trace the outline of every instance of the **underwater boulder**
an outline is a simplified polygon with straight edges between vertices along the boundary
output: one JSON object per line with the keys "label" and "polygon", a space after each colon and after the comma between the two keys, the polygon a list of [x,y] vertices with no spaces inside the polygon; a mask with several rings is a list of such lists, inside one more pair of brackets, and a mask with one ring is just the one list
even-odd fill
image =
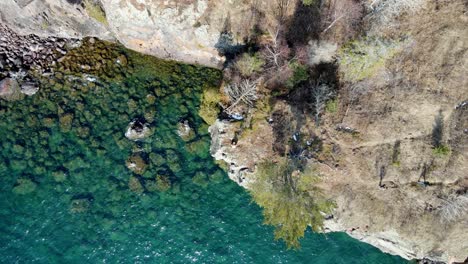
{"label": "underwater boulder", "polygon": [[55,182],[64,182],[67,178],[67,173],[63,171],[56,171],[52,173],[52,176]]}
{"label": "underwater boulder", "polygon": [[148,165],[145,160],[142,156],[141,153],[133,153],[129,158],[126,163],[127,168],[136,174],[141,175],[145,172]]}
{"label": "underwater boulder", "polygon": [[201,187],[207,187],[209,182],[206,174],[200,171],[195,174],[196,175],[192,178],[192,182],[197,185]]}
{"label": "underwater boulder", "polygon": [[92,199],[88,197],[84,197],[78,196],[74,198],[73,198],[70,205],[70,212],[75,213],[84,213],[88,211],[91,205],[91,201]]}
{"label": "underwater boulder", "polygon": [[156,186],[157,190],[163,192],[168,191],[171,187],[171,182],[168,176],[164,175],[157,175],[156,178]]}
{"label": "underwater boulder", "polygon": [[72,123],[73,121],[74,115],[70,113],[66,113],[68,114],[64,114],[59,117],[59,121],[60,129],[62,132],[68,132],[70,131],[72,127]]}
{"label": "underwater boulder", "polygon": [[37,184],[32,181],[31,179],[25,178],[19,178],[16,183],[12,191],[17,194],[21,194],[22,195],[27,194],[32,192],[36,189],[37,185]]}
{"label": "underwater boulder", "polygon": [[128,184],[129,189],[133,192],[140,194],[144,192],[144,188],[140,181],[137,177],[131,176],[133,177],[130,177]]}

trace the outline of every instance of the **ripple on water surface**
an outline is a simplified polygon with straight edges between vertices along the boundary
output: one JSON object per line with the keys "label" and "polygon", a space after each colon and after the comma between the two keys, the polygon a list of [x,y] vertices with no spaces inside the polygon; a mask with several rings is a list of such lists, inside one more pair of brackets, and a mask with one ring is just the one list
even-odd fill
{"label": "ripple on water surface", "polygon": [[[49,78],[40,80],[41,90],[35,95],[16,102],[0,101],[0,263],[190,263],[405,263],[401,258],[385,254],[342,233],[323,235],[308,232],[302,242],[302,250],[286,251],[283,243],[274,241],[272,228],[263,225],[261,212],[244,190],[229,180],[209,156],[209,138],[206,125],[197,114],[202,88],[216,85],[221,75],[217,70],[162,61],[130,52],[117,47],[98,47],[99,63],[95,63],[95,55],[86,56],[86,50],[79,50],[57,65],[56,74]],[[134,142],[125,138],[124,134],[130,121],[136,118],[144,120],[152,129],[152,135],[143,142]],[[177,133],[177,127],[185,119],[196,132],[184,140]],[[125,165],[134,153],[140,156],[144,167],[136,172],[130,171]],[[77,70],[73,63],[89,65]]]}

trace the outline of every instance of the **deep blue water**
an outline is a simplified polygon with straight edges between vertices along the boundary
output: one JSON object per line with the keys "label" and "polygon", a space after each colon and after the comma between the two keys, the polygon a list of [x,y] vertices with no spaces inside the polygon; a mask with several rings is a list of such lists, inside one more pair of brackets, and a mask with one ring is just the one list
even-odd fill
{"label": "deep blue water", "polygon": [[[288,251],[282,242],[274,241],[272,228],[262,224],[261,209],[253,203],[247,192],[228,179],[209,155],[209,138],[206,125],[197,114],[202,89],[220,76],[216,71],[187,65],[167,64],[147,57],[143,63],[135,61],[132,67],[119,67],[119,74],[110,78],[97,76],[97,81],[92,82],[84,76],[73,79],[61,74],[41,81],[41,90],[35,95],[16,102],[0,101],[0,263],[407,263],[403,259],[383,253],[377,249],[353,239],[343,233],[319,234],[308,232],[301,241],[302,249]],[[146,143],[137,143],[127,140],[124,135],[128,123],[134,118],[145,116],[155,132]],[[135,151],[147,160],[148,168],[142,176],[134,175],[124,163]],[[185,142],[176,134],[177,124],[182,120],[188,120],[197,133],[191,141]],[[169,190],[154,189],[158,176],[170,180],[171,186]],[[131,184],[131,176],[138,181]]]}

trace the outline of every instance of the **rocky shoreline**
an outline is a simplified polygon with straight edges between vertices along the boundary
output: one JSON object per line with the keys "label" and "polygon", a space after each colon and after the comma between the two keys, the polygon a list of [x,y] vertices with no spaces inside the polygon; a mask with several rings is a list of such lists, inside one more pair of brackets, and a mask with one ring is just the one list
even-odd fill
{"label": "rocky shoreline", "polygon": [[38,91],[37,76],[40,75],[46,76],[53,73],[53,67],[60,58],[67,54],[68,49],[79,46],[81,42],[77,39],[68,39],[53,37],[42,38],[34,34],[26,35],[22,35],[18,34],[5,25],[0,23],[0,97],[9,100],[16,100],[21,98],[20,93],[30,96],[34,94]]}
{"label": "rocky shoreline", "polygon": [[[349,212],[355,210],[359,215],[361,207],[367,205],[361,200],[366,199],[374,201],[387,198],[389,202],[394,197],[407,198],[406,194],[413,194],[413,181],[401,179],[402,188],[389,189],[386,193],[376,187],[374,172],[367,172],[366,176],[369,183],[361,182],[358,178],[360,171],[352,171],[353,168],[334,169],[329,165],[323,162],[323,170],[334,170],[328,177],[329,190],[338,198],[341,211],[332,219],[326,222],[326,227],[331,231],[343,231],[358,239],[378,247],[384,251],[400,255],[408,259],[428,257],[435,260],[447,260],[447,254],[441,250],[437,251],[438,245],[429,245],[423,249],[418,244],[419,238],[411,243],[406,243],[411,236],[407,233],[403,239],[397,232],[383,232],[377,229],[367,231],[355,223],[363,220]],[[56,62],[66,55],[69,47],[77,47],[82,42],[78,39],[71,39],[52,37],[41,38],[34,35],[19,35],[4,25],[0,24],[0,97],[9,100],[17,100],[26,95],[31,95],[37,92],[37,75],[46,76],[54,73],[53,69]],[[218,120],[210,129],[212,137],[211,154],[218,160],[227,161],[229,177],[242,186],[246,186],[255,168],[256,161],[264,159],[272,158],[271,142],[273,135],[272,129],[267,122],[263,122],[259,131],[255,134],[248,135],[233,145],[233,141],[239,128],[233,123]],[[395,141],[379,142],[375,145],[367,142],[356,144],[357,138],[351,138],[352,148],[342,144],[341,148],[347,151],[342,155],[348,155],[345,161],[356,166],[373,166],[357,158],[360,153],[366,151],[373,155]],[[393,182],[401,183],[396,178],[396,170],[402,170],[405,174],[419,173],[420,168],[399,168],[395,166],[389,170]],[[433,204],[436,208],[441,201],[433,201],[430,194],[436,187],[430,186],[422,191],[423,198]],[[409,148],[420,138],[414,136],[402,139],[404,147]],[[327,138],[330,142],[341,143],[336,140],[338,132],[329,132],[333,135]],[[380,221],[379,214],[384,216],[385,212],[377,212],[375,218],[365,219],[374,222]],[[361,185],[362,189],[347,186],[351,180]],[[348,117],[347,123],[355,123],[357,128],[361,122]],[[397,212],[401,209],[413,209],[402,206],[391,209]],[[441,249],[450,247],[450,242],[446,242]],[[423,214],[430,214],[424,208]],[[460,158],[457,162],[462,163],[464,159]],[[421,143],[418,147],[426,149]],[[219,65],[219,60],[215,60],[215,64]],[[432,115],[431,120],[425,123],[432,124]],[[430,132],[420,137],[429,136]],[[355,175],[352,179],[346,177]],[[448,228],[453,236],[453,230]],[[427,250],[434,247],[434,251]],[[350,113],[352,118],[353,108]],[[363,125],[363,131],[367,127]]]}

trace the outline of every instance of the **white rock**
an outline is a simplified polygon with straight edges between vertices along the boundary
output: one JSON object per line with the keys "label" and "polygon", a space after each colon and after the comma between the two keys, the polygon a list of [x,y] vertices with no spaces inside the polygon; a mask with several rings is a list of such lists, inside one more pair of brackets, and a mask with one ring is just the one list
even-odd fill
{"label": "white rock", "polygon": [[151,136],[152,132],[147,123],[143,124],[140,121],[136,120],[137,121],[132,121],[127,128],[127,130],[125,134],[125,137],[133,141],[142,141]]}
{"label": "white rock", "polygon": [[31,96],[38,92],[39,88],[38,86],[31,82],[26,82],[21,85],[21,93],[25,94],[26,95]]}

